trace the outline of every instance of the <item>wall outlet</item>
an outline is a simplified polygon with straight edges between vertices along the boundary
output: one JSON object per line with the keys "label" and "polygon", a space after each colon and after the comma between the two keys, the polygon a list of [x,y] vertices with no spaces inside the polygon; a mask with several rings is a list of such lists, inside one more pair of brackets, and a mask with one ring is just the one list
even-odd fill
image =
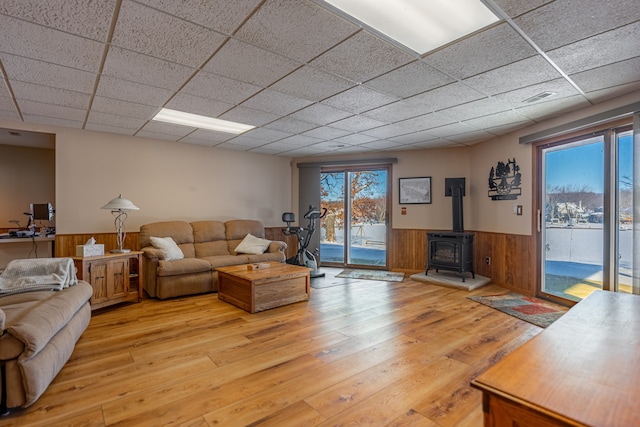
{"label": "wall outlet", "polygon": [[487,256],[486,258],[485,256],[485,263],[486,265],[490,265],[491,263],[491,257]]}

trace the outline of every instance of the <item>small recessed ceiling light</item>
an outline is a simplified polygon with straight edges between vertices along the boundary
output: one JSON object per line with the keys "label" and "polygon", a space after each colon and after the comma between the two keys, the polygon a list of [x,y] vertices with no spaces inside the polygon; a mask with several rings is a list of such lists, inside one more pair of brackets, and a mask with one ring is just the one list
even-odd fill
{"label": "small recessed ceiling light", "polygon": [[548,97],[556,95],[556,93],[555,92],[545,91],[522,101],[522,103],[532,103]]}
{"label": "small recessed ceiling light", "polygon": [[484,4],[479,0],[432,0],[426,1],[404,0],[323,0],[328,4],[352,17],[381,34],[388,37],[422,55],[428,52],[497,22],[499,18]]}
{"label": "small recessed ceiling light", "polygon": [[152,120],[204,129],[207,129],[225,133],[240,134],[255,128],[255,126],[247,125],[205,116],[189,113],[163,108]]}

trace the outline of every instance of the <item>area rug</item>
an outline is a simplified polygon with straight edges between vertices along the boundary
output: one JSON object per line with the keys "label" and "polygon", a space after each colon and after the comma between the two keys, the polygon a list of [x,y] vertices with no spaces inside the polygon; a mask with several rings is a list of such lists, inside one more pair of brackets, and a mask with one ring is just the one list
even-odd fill
{"label": "area rug", "polygon": [[547,327],[568,311],[568,308],[563,306],[532,297],[528,297],[515,293],[509,293],[498,295],[472,296],[466,297],[472,300],[543,328]]}
{"label": "area rug", "polygon": [[411,279],[414,280],[436,285],[469,291],[485,285],[491,282],[490,278],[475,274],[475,278],[472,278],[469,273],[465,278],[465,282],[462,282],[462,277],[452,272],[441,271],[441,272],[430,271],[427,276],[424,272],[416,274],[410,276]]}
{"label": "area rug", "polygon": [[402,282],[404,278],[404,273],[400,272],[392,272],[380,270],[372,270],[350,269],[345,269],[334,277],[344,278],[366,280],[374,280],[383,281],[398,282]]}

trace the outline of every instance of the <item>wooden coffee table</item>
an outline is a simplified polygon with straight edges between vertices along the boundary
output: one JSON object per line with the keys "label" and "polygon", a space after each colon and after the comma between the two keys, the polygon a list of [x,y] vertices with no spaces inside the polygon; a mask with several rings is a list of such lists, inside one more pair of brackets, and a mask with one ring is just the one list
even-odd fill
{"label": "wooden coffee table", "polygon": [[248,265],[242,265],[218,268],[218,298],[221,300],[253,313],[309,299],[310,291],[310,268],[302,267],[283,263],[271,262],[268,268],[250,270]]}

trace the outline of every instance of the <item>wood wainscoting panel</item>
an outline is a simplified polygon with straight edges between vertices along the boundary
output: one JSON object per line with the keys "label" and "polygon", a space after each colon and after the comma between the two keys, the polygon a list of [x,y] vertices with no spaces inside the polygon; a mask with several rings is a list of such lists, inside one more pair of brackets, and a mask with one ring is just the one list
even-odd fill
{"label": "wood wainscoting panel", "polygon": [[[531,296],[535,294],[535,236],[529,236],[466,230],[474,233],[474,265],[475,273],[488,277],[495,283],[520,293]],[[426,236],[428,232],[442,230],[408,229],[391,229],[389,243],[389,269],[398,271],[415,272],[426,270],[427,252],[427,241]],[[486,257],[490,257],[491,261],[488,266],[485,262]]]}
{"label": "wood wainscoting panel", "polygon": [[[65,234],[56,234],[55,239],[55,257],[71,257],[76,256],[76,246],[85,244],[91,237],[95,238],[97,244],[104,244],[104,249],[106,254],[113,249],[118,249],[116,231],[108,233]],[[139,251],[139,232],[127,232],[123,247],[135,251]]]}

